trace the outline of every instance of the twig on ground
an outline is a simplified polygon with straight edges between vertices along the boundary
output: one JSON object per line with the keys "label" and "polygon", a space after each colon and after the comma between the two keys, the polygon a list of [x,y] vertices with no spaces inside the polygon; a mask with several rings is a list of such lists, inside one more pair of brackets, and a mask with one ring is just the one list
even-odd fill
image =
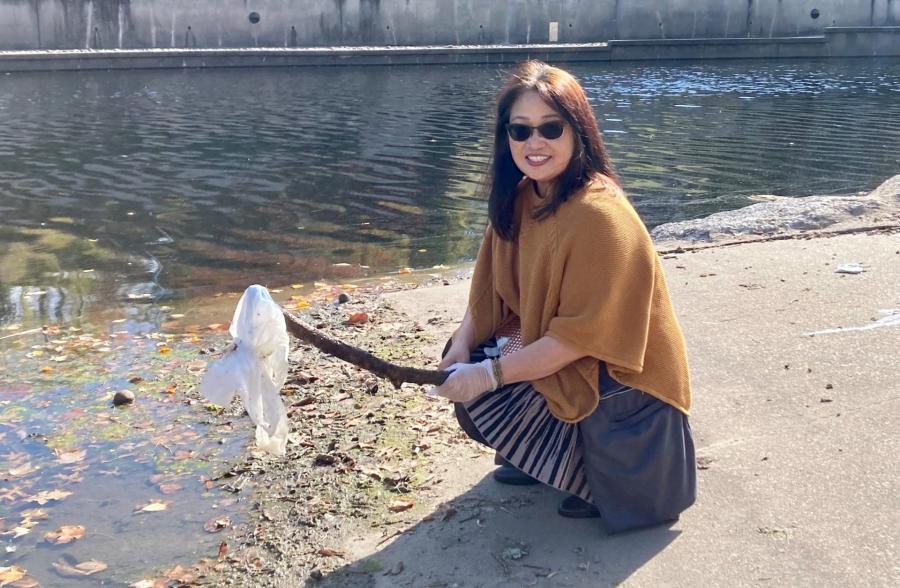
{"label": "twig on ground", "polygon": [[323,333],[305,324],[297,317],[283,309],[287,330],[295,337],[318,348],[322,351],[373,373],[390,381],[397,389],[404,383],[441,385],[450,373],[439,370],[426,370],[401,366],[385,361],[363,350],[334,339]]}

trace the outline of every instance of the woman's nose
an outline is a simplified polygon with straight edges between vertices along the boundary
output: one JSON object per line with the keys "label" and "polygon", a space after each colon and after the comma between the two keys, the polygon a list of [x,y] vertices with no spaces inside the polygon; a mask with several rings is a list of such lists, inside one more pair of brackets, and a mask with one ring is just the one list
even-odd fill
{"label": "woman's nose", "polygon": [[542,137],[536,129],[533,129],[529,137],[526,142],[526,146],[531,148],[535,148],[544,146],[545,142],[544,138]]}

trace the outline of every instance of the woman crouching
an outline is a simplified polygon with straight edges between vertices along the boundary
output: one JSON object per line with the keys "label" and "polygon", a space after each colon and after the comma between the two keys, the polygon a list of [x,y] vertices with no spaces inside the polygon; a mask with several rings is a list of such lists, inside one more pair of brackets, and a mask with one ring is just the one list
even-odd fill
{"label": "woman crouching", "polygon": [[660,261],[646,228],[621,189],[583,89],[569,72],[532,60],[518,66],[499,96],[489,187],[489,224],[475,265],[467,311],[446,350],[439,368],[453,371],[445,383],[432,391],[453,401],[460,424],[470,437],[495,449],[500,467],[493,474],[497,481],[510,484],[547,484],[570,494],[557,511],[567,517],[599,517],[608,532],[615,533],[674,520],[695,501],[696,479],[694,448],[689,423],[690,385],[684,340],[669,297]]}

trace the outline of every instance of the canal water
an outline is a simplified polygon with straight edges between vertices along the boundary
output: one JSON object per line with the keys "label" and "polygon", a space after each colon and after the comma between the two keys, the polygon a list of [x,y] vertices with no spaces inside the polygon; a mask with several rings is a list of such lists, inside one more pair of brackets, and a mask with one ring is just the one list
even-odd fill
{"label": "canal water", "polygon": [[[489,154],[493,99],[504,75],[497,66],[459,66],[34,73],[0,76],[0,549],[6,566],[19,565],[47,586],[62,582],[63,567],[96,558],[110,567],[88,580],[118,583],[139,578],[159,568],[215,555],[218,539],[203,523],[221,516],[239,522],[241,501],[206,482],[223,460],[245,449],[247,423],[227,424],[185,395],[202,372],[208,347],[218,345],[235,300],[229,296],[256,282],[302,297],[319,285],[462,262],[474,257],[487,215],[479,191]],[[745,206],[753,195],[838,194],[869,190],[900,169],[900,60],[615,64],[578,64],[570,67],[586,88],[624,185],[649,227]],[[135,406],[122,410],[109,406],[114,392],[125,388],[139,395]],[[84,536],[59,545],[46,533],[82,525]]]}

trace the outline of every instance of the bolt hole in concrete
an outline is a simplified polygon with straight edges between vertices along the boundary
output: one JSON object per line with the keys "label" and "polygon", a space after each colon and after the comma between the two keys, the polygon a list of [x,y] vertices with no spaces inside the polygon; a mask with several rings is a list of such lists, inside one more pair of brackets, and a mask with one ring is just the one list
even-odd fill
{"label": "bolt hole in concrete", "polygon": [[260,17],[259,13],[255,12],[251,12],[248,17],[249,21],[253,24],[258,24],[260,21]]}
{"label": "bolt hole in concrete", "polygon": [[820,11],[815,8],[811,10],[810,15],[812,19],[818,19],[820,15]]}

